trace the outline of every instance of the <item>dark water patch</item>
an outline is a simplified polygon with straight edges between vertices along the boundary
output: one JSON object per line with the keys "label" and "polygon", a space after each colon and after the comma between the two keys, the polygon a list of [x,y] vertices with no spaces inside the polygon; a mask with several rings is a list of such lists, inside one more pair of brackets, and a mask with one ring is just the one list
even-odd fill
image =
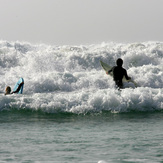
{"label": "dark water patch", "polygon": [[51,113],[47,113],[40,110],[36,111],[34,111],[30,109],[13,109],[8,111],[6,110],[0,112],[0,123],[6,123],[11,122],[9,123],[18,122],[45,122],[64,123],[74,123],[79,122],[90,123],[90,122],[97,123],[106,123],[119,121],[138,122],[142,122],[148,119],[154,119],[155,121],[162,120],[163,118],[163,113],[162,111],[156,112],[137,112],[117,113],[112,113],[109,111],[98,112],[94,113],[80,114],[65,112]]}

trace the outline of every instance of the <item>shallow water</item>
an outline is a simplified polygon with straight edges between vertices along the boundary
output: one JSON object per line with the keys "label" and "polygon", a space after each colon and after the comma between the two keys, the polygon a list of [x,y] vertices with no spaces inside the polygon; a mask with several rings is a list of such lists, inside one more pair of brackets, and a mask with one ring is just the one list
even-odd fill
{"label": "shallow water", "polygon": [[147,113],[149,112],[141,113],[123,113],[113,114],[108,112],[96,114],[95,113],[86,115],[67,114],[63,113],[59,114],[52,114],[24,111],[12,111],[6,112],[7,111],[1,113],[0,118],[0,123],[1,137],[0,142],[1,146],[0,155],[0,160],[3,162],[84,162],[139,162],[159,162],[163,161],[163,143],[162,139],[163,135],[163,112]]}

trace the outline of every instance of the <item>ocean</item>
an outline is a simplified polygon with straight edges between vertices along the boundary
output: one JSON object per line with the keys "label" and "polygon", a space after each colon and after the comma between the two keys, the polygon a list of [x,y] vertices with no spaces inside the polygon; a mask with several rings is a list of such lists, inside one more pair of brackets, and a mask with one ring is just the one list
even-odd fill
{"label": "ocean", "polygon": [[[27,163],[59,162],[64,163],[108,163],[113,162],[117,163],[158,162],[163,162],[163,78],[163,42],[116,43],[113,42],[89,45],[66,45],[62,46],[42,44],[33,44],[26,42],[12,42],[1,40],[0,45],[0,106],[0,162]],[[100,64],[101,60],[114,67],[117,58],[122,58],[124,62],[123,66],[127,71],[129,76],[137,83],[138,87],[136,87],[131,83],[125,83],[125,88],[120,91],[115,88],[115,84],[111,76],[106,75]],[[22,76],[24,79],[24,89],[22,95],[14,94],[5,96],[4,91],[6,86],[10,86],[13,90],[15,84]]]}

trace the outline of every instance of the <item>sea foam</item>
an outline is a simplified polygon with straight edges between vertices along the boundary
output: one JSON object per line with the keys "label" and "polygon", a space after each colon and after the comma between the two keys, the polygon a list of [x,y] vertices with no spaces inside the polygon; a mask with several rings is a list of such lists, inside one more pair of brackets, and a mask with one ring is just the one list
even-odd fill
{"label": "sea foam", "polygon": [[[21,109],[40,110],[51,113],[62,112],[82,113],[108,111],[113,112],[144,111],[148,111],[163,110],[163,42],[149,42],[124,44],[118,43],[104,43],[93,45],[68,46],[70,45],[59,46],[40,44],[35,45],[24,42],[14,42],[0,41],[0,62],[1,70],[0,75],[1,79],[0,88],[0,110],[11,110],[12,108]],[[127,69],[128,75],[139,85],[135,89],[132,83],[125,83],[125,89],[121,91],[116,90],[112,77],[106,75],[99,62],[101,60],[114,67],[117,58],[121,57],[124,61],[123,67]],[[7,85],[11,86],[12,89],[20,77],[24,78],[25,82],[23,95],[12,95],[4,96],[4,90]]]}

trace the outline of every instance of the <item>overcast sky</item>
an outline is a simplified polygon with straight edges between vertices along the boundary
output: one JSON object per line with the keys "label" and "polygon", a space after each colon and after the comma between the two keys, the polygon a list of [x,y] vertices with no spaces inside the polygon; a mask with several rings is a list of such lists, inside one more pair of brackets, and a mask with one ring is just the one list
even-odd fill
{"label": "overcast sky", "polygon": [[0,0],[1,7],[0,12],[0,39],[10,41],[25,41],[33,43],[41,43],[57,45],[67,45],[93,44],[97,43],[114,41],[115,42],[131,42],[154,41],[163,41],[163,0]]}

